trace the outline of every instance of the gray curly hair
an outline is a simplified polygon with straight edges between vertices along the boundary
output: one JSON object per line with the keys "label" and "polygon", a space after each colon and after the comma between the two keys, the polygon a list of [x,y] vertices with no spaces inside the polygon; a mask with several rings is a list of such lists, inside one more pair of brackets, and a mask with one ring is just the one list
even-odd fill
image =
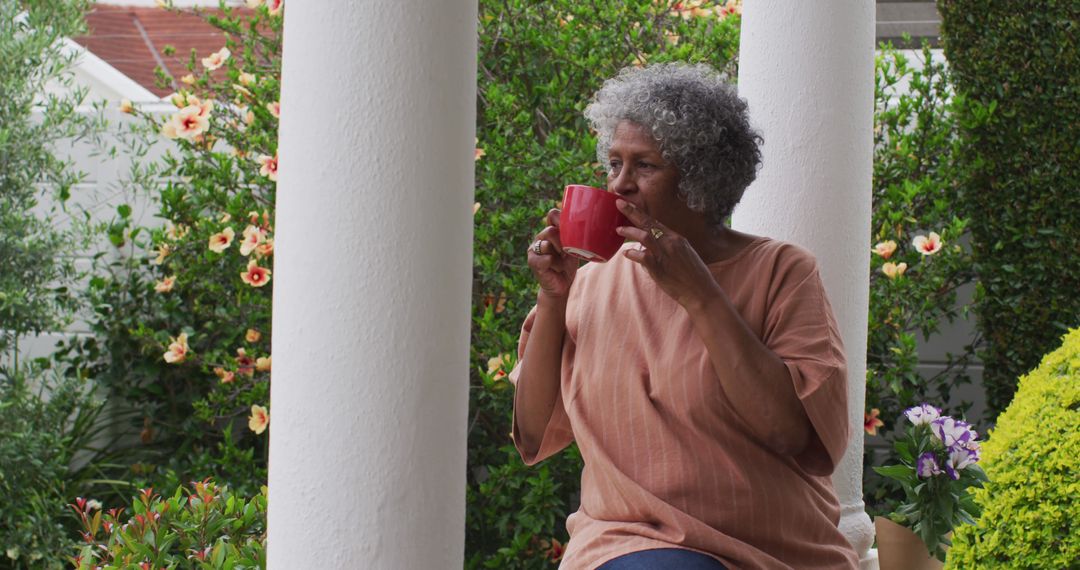
{"label": "gray curly hair", "polygon": [[704,64],[665,63],[639,68],[627,67],[605,82],[584,111],[585,117],[598,134],[597,157],[602,164],[606,163],[616,127],[623,121],[630,121],[646,128],[657,142],[664,159],[674,164],[679,172],[678,194],[692,210],[706,214],[712,224],[723,224],[756,176],[761,160],[761,135],[750,127],[747,105],[724,75]]}

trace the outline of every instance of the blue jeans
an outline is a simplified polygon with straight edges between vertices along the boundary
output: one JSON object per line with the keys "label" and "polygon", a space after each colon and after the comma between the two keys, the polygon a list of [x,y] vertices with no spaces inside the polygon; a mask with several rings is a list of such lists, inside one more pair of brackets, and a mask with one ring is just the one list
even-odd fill
{"label": "blue jeans", "polygon": [[597,570],[726,570],[725,566],[715,559],[700,553],[683,549],[671,548],[663,548],[635,552],[620,556],[601,565]]}

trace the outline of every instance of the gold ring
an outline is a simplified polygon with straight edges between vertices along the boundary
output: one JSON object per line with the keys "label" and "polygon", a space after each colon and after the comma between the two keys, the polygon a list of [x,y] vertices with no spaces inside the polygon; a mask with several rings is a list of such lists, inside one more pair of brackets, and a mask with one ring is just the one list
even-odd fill
{"label": "gold ring", "polygon": [[532,249],[534,253],[538,255],[542,255],[542,244],[543,240],[537,240],[533,245]]}
{"label": "gold ring", "polygon": [[655,239],[659,239],[665,234],[662,230],[657,227],[653,227],[650,231]]}

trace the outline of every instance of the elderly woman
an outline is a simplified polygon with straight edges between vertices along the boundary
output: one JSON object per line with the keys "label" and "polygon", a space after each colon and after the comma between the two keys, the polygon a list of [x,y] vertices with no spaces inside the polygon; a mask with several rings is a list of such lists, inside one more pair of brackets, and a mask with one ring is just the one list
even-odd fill
{"label": "elderly woman", "polygon": [[510,376],[515,385],[513,439],[525,463],[535,464],[576,441],[584,460],[580,508],[566,520],[570,536],[561,567],[575,569],[853,568],[856,554],[838,530],[839,506],[829,477],[843,453],[848,438],[845,359],[838,330],[812,254],[792,244],[739,232],[723,225],[760,166],[759,137],[749,126],[747,107],[721,75],[705,65],[666,64],[626,70],[604,84],[584,113],[598,134],[597,156],[608,168],[608,190],[619,195],[618,207],[634,225],[618,229],[630,241],[607,263],[580,264],[561,250],[558,210],[552,210],[528,252],[528,263],[540,286],[537,302],[524,324],[519,345],[519,362]]}

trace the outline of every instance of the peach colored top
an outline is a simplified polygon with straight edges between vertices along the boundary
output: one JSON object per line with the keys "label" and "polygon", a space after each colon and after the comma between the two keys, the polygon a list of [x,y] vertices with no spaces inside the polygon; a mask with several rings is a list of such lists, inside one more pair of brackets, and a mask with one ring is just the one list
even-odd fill
{"label": "peach colored top", "polygon": [[[526,464],[532,465],[560,451],[576,439],[584,461],[580,508],[565,522],[570,536],[560,568],[590,570],[617,556],[640,550],[677,547],[709,554],[732,569],[783,568],[856,568],[857,556],[838,529],[839,506],[829,477],[845,450],[849,430],[846,406],[846,367],[840,336],[812,254],[796,246],[767,238],[758,238],[735,256],[708,266],[711,272],[750,327],[786,363],[796,391],[816,433],[809,448],[796,457],[781,455],[756,439],[739,415],[757,413],[754,409],[735,410],[725,396],[705,346],[696,335],[686,311],[656,285],[645,269],[619,254],[606,264],[588,263],[577,272],[567,305],[560,394],[536,455],[517,447]],[[536,310],[524,322],[518,356],[523,354]],[[519,370],[509,375],[516,386]],[[722,357],[739,359],[735,352]]]}

